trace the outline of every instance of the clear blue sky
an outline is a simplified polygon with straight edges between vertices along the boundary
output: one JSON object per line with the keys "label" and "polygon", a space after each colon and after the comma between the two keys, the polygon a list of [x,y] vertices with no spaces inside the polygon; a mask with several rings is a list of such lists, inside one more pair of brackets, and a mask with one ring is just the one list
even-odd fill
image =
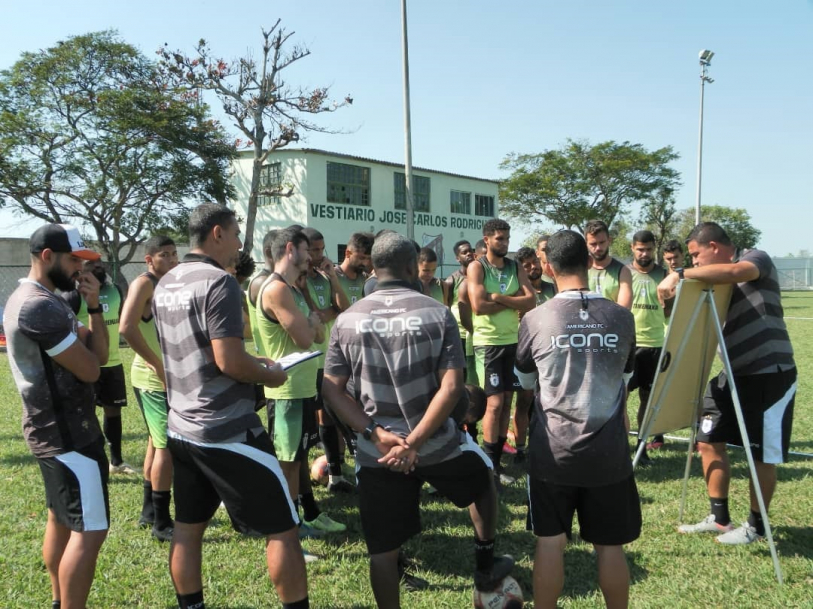
{"label": "clear blue sky", "polygon": [[[497,166],[508,152],[537,152],[559,146],[567,138],[630,141],[652,148],[670,145],[682,156],[676,164],[685,184],[678,195],[678,208],[693,207],[695,199],[699,98],[698,52],[706,47],[716,53],[709,73],[716,81],[706,87],[703,186],[703,203],[745,207],[762,233],[760,246],[774,256],[813,248],[813,42],[813,0],[735,0],[674,2],[574,0],[567,1],[410,0],[409,19],[414,165],[489,178],[504,177]],[[313,53],[289,75],[304,85],[331,85],[337,98],[351,93],[355,103],[324,123],[350,132],[342,135],[312,135],[304,145],[396,162],[404,160],[400,40],[400,4],[399,0],[262,2],[167,1],[112,2],[100,0],[61,2],[30,0],[5,4],[0,21],[0,68],[9,67],[23,51],[45,48],[70,35],[111,28],[150,56],[163,42],[190,52],[201,36],[226,60],[259,48],[261,26],[272,24],[278,16]],[[0,236],[27,236],[40,222],[24,223],[0,212]]]}

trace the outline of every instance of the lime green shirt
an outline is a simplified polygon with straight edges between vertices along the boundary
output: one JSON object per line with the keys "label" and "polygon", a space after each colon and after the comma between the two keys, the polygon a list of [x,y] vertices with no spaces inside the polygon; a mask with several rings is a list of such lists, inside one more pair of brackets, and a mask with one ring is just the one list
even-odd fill
{"label": "lime green shirt", "polygon": [[620,289],[620,273],[624,266],[619,260],[613,258],[608,266],[604,269],[592,268],[588,269],[588,284],[591,291],[602,294],[607,299],[617,302]]}
{"label": "lime green shirt", "polygon": [[[295,366],[288,370],[288,379],[281,387],[264,389],[266,397],[276,399],[300,399],[311,398],[316,395],[316,376],[318,368],[317,357]],[[291,337],[277,321],[269,319],[260,305],[256,310],[256,320],[265,356],[275,361],[289,354],[304,351],[296,345]],[[258,295],[258,301],[261,301],[263,292],[273,281],[283,281],[291,290],[297,307],[306,318],[310,315],[310,310],[304,297],[300,291],[287,283],[278,274],[273,273],[263,285]]]}
{"label": "lime green shirt", "polygon": [[458,270],[450,276],[453,282],[450,309],[457,323],[461,339],[465,339],[465,355],[469,356],[473,355],[473,347],[472,336],[461,322],[459,308],[459,290],[462,283],[466,276],[462,271]]}
{"label": "lime green shirt", "polygon": [[666,276],[665,270],[657,264],[647,273],[639,271],[632,265],[628,265],[632,276],[632,292],[633,296],[632,311],[635,320],[636,338],[636,347],[663,347],[665,332],[665,316],[657,295],[657,286]]}
{"label": "lime green shirt", "polygon": [[[307,286],[309,295],[313,303],[320,309],[325,309],[332,305],[333,301],[333,294],[329,278],[318,272],[315,277],[307,276]],[[314,342],[312,346],[312,350],[320,350],[323,354],[316,359],[317,363],[317,369],[324,369],[325,356],[330,335],[330,331],[335,320],[332,320],[325,324],[325,340],[321,343]]]}
{"label": "lime green shirt", "polygon": [[446,305],[443,288],[440,281],[436,278],[434,278],[430,283],[428,295],[429,296],[441,304]]}
{"label": "lime green shirt", "polygon": [[[122,299],[120,289],[115,285],[106,281],[100,288],[99,303],[103,310],[103,318],[108,331],[109,343],[107,363],[103,367],[113,367],[122,364],[119,351],[119,332],[120,314],[122,306]],[[87,327],[89,326],[89,318],[86,301],[82,297],[79,311],[76,314],[78,320]]]}
{"label": "lime green shirt", "polygon": [[351,279],[344,274],[340,265],[336,265],[335,270],[340,284],[351,305],[363,298],[363,290],[366,279],[366,275],[359,273],[355,279]]}
{"label": "lime green shirt", "polygon": [[[247,290],[245,294],[248,310],[251,329],[255,352],[260,356],[264,356],[262,341],[260,335],[257,322],[256,323],[257,313],[256,303],[252,303],[250,297],[250,288],[252,283],[256,280],[263,283],[270,273],[269,269],[262,269],[252,280],[249,284],[249,290]],[[261,277],[264,279],[257,279]]]}
{"label": "lime green shirt", "polygon": [[[473,346],[495,346],[517,344],[518,338],[519,316],[517,310],[506,308],[496,313],[487,315],[472,314]],[[504,268],[495,267],[489,263],[486,257],[482,257],[476,261],[484,268],[484,286],[487,293],[496,293],[508,295],[515,295],[520,289],[516,262],[508,258],[504,258]]]}
{"label": "lime green shirt", "polygon": [[[145,391],[167,391],[160,379],[140,355],[135,354],[131,367],[131,383],[133,387]],[[163,359],[153,315],[150,311],[149,318],[140,317],[138,327],[141,334],[151,352],[157,355],[158,359]],[[152,282],[154,287],[159,280],[150,273],[143,273],[142,277],[147,276]]]}

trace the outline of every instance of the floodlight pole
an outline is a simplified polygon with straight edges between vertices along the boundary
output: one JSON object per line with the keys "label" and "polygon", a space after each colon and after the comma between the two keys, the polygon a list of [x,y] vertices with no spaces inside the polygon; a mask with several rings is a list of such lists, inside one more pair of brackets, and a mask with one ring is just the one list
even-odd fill
{"label": "floodlight pole", "polygon": [[695,220],[696,225],[701,222],[701,195],[702,173],[702,157],[703,135],[704,103],[704,87],[707,81],[709,83],[715,82],[707,74],[711,59],[714,53],[707,50],[700,51],[700,61],[701,71],[700,78],[701,82],[700,103],[699,128],[699,135],[697,169],[696,213]]}
{"label": "floodlight pole", "polygon": [[407,16],[406,0],[401,0],[402,20],[403,79],[404,111],[405,145],[405,196],[407,223],[407,237],[414,240],[414,219],[412,167],[411,132],[410,99],[408,49]]}

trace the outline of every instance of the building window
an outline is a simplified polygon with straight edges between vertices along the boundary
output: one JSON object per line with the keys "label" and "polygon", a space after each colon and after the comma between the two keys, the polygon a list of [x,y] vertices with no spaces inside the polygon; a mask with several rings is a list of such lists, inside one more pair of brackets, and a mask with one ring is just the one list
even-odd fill
{"label": "building window", "polygon": [[494,217],[494,196],[475,194],[475,215],[478,216]]}
{"label": "building window", "polygon": [[327,162],[327,202],[365,206],[370,206],[370,169],[366,167],[332,162]]}
{"label": "building window", "polygon": [[[422,176],[413,175],[413,199],[414,211],[426,212],[430,212],[430,178]],[[405,174],[396,172],[394,174],[394,205],[395,209],[406,209],[406,181]]]}
{"label": "building window", "polygon": [[452,190],[450,193],[450,209],[451,213],[471,215],[471,193]]}
{"label": "building window", "polygon": [[[261,169],[259,186],[260,191],[267,190],[273,190],[277,191],[281,190],[281,163],[277,162],[264,165]],[[276,196],[260,194],[257,201],[258,207],[280,204],[280,197]]]}

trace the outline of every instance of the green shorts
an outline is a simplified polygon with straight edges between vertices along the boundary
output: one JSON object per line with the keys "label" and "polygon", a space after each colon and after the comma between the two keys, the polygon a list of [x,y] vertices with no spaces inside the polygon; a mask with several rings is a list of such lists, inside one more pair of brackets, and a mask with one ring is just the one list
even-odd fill
{"label": "green shorts", "polygon": [[305,457],[308,449],[318,441],[318,427],[316,421],[316,397],[301,399],[274,399],[274,418],[273,441],[276,454],[279,461],[286,462],[302,461]]}
{"label": "green shorts", "polygon": [[168,404],[166,392],[152,391],[141,390],[137,388],[133,388],[134,393],[146,423],[153,445],[157,449],[163,449],[167,448],[167,426]]}

